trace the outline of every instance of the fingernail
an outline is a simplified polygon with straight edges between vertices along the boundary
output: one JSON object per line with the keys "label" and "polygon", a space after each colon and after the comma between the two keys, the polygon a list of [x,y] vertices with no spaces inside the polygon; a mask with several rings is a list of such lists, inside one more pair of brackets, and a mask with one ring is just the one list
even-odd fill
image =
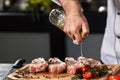
{"label": "fingernail", "polygon": [[78,40],[73,40],[73,42],[75,45],[79,45],[80,44],[76,41]]}

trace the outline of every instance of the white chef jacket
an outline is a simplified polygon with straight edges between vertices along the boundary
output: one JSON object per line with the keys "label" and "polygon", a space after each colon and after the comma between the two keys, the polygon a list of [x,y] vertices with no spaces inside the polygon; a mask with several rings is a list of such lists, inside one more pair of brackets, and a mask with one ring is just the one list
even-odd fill
{"label": "white chef jacket", "polygon": [[116,9],[114,2],[113,4],[113,0],[108,0],[107,3],[108,1],[108,6],[107,19],[107,23],[105,31],[105,35],[104,36],[102,45],[101,50],[101,60],[106,64],[120,64],[120,37],[119,39],[120,35],[120,14],[119,16],[120,11],[118,11],[117,7]]}
{"label": "white chef jacket", "polygon": [[[109,0],[107,1],[108,7],[107,18],[107,22],[105,30],[105,32],[102,44],[101,51],[101,59],[103,63],[108,64],[120,64],[120,37],[119,39],[120,35],[120,15],[117,14],[120,13],[120,11],[116,8],[114,2],[112,2],[117,0]],[[59,5],[60,5],[59,0],[51,0],[54,2],[58,4]],[[118,0],[117,5],[118,8],[118,5],[119,5],[118,2],[120,2],[120,0]]]}

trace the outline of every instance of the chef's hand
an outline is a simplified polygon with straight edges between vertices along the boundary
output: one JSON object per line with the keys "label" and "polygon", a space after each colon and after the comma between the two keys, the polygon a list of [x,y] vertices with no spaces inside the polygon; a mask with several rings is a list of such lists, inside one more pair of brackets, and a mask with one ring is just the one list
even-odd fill
{"label": "chef's hand", "polygon": [[81,10],[81,7],[78,1],[79,0],[59,0],[65,12],[66,16],[64,24],[64,31],[68,36],[74,40],[75,40],[79,43],[83,42],[86,37],[88,36],[89,32],[89,27],[86,19]]}
{"label": "chef's hand", "polygon": [[83,42],[86,37],[87,37],[89,33],[89,29],[87,21],[85,17],[82,13],[78,12],[80,13],[72,12],[68,14],[66,14],[65,24],[64,28],[64,32],[71,38],[74,40],[75,40],[79,43]]}

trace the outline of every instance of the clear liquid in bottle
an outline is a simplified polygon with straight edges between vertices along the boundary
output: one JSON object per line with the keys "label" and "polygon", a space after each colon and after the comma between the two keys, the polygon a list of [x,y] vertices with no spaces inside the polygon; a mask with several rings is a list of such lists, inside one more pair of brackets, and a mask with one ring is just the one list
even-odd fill
{"label": "clear liquid in bottle", "polygon": [[49,17],[49,21],[54,25],[60,29],[63,30],[64,28],[64,26],[65,14],[63,10],[55,9],[54,9],[50,12]]}

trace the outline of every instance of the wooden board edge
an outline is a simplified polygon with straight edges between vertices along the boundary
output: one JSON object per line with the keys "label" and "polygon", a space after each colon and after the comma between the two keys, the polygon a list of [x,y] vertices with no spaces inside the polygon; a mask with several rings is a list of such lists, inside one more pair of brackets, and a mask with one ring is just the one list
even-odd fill
{"label": "wooden board edge", "polygon": [[[109,75],[113,75],[116,74],[120,70],[120,65],[116,65],[116,64],[109,64],[107,66],[111,66],[112,69],[114,68],[115,70],[112,71],[108,74],[107,75],[99,79],[91,79],[91,80],[104,80],[107,79]],[[23,78],[17,78],[15,76],[17,76],[17,74],[14,72],[10,74],[7,76],[9,79],[12,79],[12,80],[15,79],[15,80],[40,80],[40,79],[23,79]],[[25,66],[19,69],[18,69],[18,71],[22,71],[26,69],[29,67],[29,64],[25,65]],[[45,79],[45,80],[57,80],[57,79]],[[75,75],[72,75],[70,76],[71,77]],[[63,79],[59,79],[59,80],[63,80]],[[66,79],[66,80],[70,80],[70,79]],[[65,80],[65,79],[64,79]],[[84,80],[84,79],[83,79]]]}

